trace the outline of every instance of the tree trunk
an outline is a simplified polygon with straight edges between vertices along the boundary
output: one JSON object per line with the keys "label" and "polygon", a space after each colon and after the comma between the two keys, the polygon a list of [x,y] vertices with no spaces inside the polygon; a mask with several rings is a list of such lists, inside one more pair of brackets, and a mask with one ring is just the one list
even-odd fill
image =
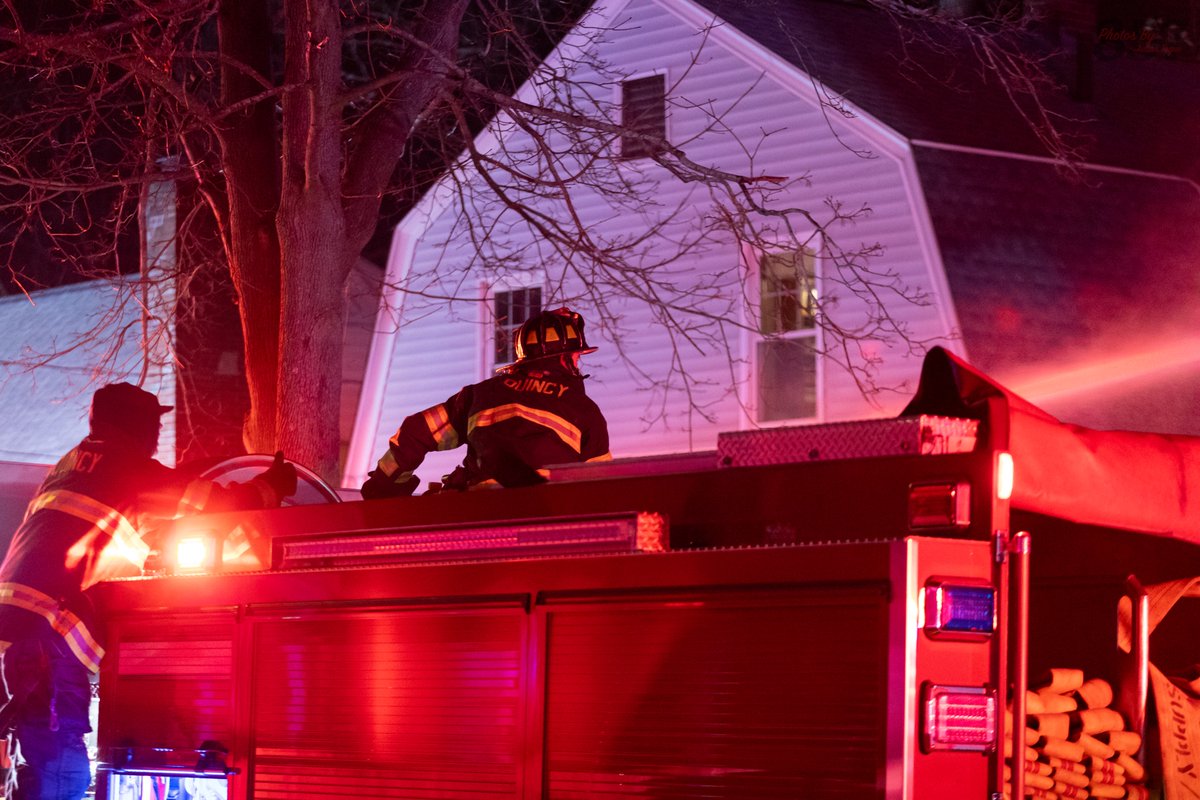
{"label": "tree trunk", "polygon": [[[228,201],[228,251],[230,275],[238,299],[244,346],[244,358],[250,409],[242,435],[249,452],[271,452],[277,447],[276,415],[278,406],[276,394],[280,338],[280,250],[275,227],[279,190],[278,151],[273,101],[269,100],[252,105],[243,113],[233,117],[219,131]],[[221,5],[218,23],[221,51],[221,91],[224,106],[261,92],[263,87],[251,79],[239,64],[257,71],[262,76],[270,76],[271,22],[266,0],[226,0]]]}
{"label": "tree trunk", "polygon": [[282,266],[281,351],[279,375],[279,401],[276,419],[280,447],[292,458],[311,467],[328,480],[337,480],[345,284],[348,273],[341,186],[340,23],[336,1],[286,0],[285,5],[285,84],[289,87],[283,98],[283,163],[281,201],[277,222]]}

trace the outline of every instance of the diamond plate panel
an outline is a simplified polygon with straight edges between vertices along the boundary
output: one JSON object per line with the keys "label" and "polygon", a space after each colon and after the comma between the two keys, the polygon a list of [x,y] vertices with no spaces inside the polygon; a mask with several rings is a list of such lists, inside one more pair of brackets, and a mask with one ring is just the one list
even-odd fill
{"label": "diamond plate panel", "polygon": [[725,467],[751,466],[900,455],[930,455],[971,452],[976,445],[978,420],[922,415],[918,416],[726,433],[718,435],[718,462]]}

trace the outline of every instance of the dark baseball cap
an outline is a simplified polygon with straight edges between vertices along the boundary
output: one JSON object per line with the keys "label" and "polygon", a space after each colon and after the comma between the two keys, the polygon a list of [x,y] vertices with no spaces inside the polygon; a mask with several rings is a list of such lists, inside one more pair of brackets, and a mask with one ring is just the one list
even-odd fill
{"label": "dark baseball cap", "polygon": [[130,418],[160,416],[175,407],[167,405],[161,405],[155,395],[129,383],[123,382],[103,386],[95,392],[92,400],[91,415],[93,420],[97,419],[111,421],[118,421]]}

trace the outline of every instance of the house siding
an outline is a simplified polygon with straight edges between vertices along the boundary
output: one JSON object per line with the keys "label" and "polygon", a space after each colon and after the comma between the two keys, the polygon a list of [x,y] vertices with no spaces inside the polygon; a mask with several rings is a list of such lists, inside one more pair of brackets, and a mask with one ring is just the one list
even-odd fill
{"label": "house siding", "polygon": [[[28,464],[53,464],[88,433],[87,417],[92,393],[104,383],[124,381],[138,383],[144,355],[137,332],[140,308],[131,295],[131,286],[118,282],[95,281],[38,292],[30,297],[14,296],[0,299],[0,329],[7,334],[0,344],[0,407],[5,408],[5,424],[0,431],[0,460]],[[167,360],[159,348],[142,386],[169,404],[174,403],[174,374],[160,365]],[[174,411],[164,415],[158,456],[166,463],[174,463]]]}
{"label": "house siding", "polygon": [[[868,206],[872,211],[858,222],[835,229],[848,249],[878,241],[885,250],[870,266],[895,271],[900,281],[930,293],[928,305],[891,302],[887,311],[918,340],[945,341],[951,327],[921,228],[927,223],[913,207],[910,154],[898,138],[880,142],[878,124],[865,118],[843,119],[816,100],[810,79],[793,67],[748,57],[738,32],[718,26],[705,41],[695,20],[712,18],[685,0],[632,0],[617,17],[622,23],[600,46],[602,58],[634,76],[664,70],[672,97],[721,109],[722,126],[732,129],[753,154],[752,160],[732,136],[706,129],[706,115],[677,101],[668,112],[668,134],[695,161],[730,171],[783,176],[791,181],[776,203],[822,209],[828,196],[849,208]],[[588,301],[587,287],[571,276],[556,288],[556,263],[529,263],[546,270],[549,284],[545,304],[551,308],[566,298],[590,320],[589,340],[601,350],[585,359],[590,391],[606,414],[615,457],[712,449],[718,432],[752,426],[744,407],[751,386],[748,362],[755,337],[731,325],[727,335],[728,353],[711,346],[704,352],[675,347],[648,307],[609,298],[621,315],[621,348],[639,371],[664,381],[681,367],[690,378],[691,397],[677,384],[665,389],[636,378]],[[460,386],[485,377],[480,348],[487,345],[486,312],[477,301],[485,278],[472,270],[454,203],[423,229],[416,213],[403,223],[405,236],[418,236],[410,260],[404,248],[395,248],[388,278],[409,291],[394,294],[377,327],[396,331],[375,341],[388,352],[374,363],[388,365],[379,404],[363,403],[358,431],[373,442],[371,463],[348,463],[347,484],[355,485],[381,452],[403,416],[442,400]],[[714,278],[723,295],[706,303],[707,312],[744,325],[748,316],[741,303],[743,267],[738,245],[727,237],[687,260],[685,274]],[[903,392],[867,399],[844,369],[824,362],[819,406],[823,420],[836,420],[897,411]],[[899,346],[867,346],[881,361],[876,378],[880,387],[912,388],[920,361]],[[679,224],[700,225],[708,199],[705,191],[663,175],[652,197],[663,208],[695,203]],[[627,216],[617,219],[601,195],[580,191],[575,196],[578,211],[594,231],[611,234],[641,224]],[[865,308],[842,289],[832,314],[840,325],[861,323]],[[646,174],[659,169],[641,160],[622,167]],[[442,463],[421,470],[424,479],[435,480]],[[471,299],[445,302],[446,295]]]}

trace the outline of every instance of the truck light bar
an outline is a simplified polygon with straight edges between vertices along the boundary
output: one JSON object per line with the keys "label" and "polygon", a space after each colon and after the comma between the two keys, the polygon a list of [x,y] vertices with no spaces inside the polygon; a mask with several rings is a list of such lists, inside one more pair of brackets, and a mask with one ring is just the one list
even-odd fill
{"label": "truck light bar", "polygon": [[935,528],[967,528],[970,524],[970,484],[964,481],[943,483],[914,485],[910,486],[908,504],[908,521],[910,529]]}
{"label": "truck light bar", "polygon": [[926,684],[924,688],[924,705],[925,721],[922,732],[922,747],[925,752],[940,750],[985,751],[995,749],[996,700],[994,692],[985,687],[957,686]]}
{"label": "truck light bar", "polygon": [[967,640],[983,640],[988,638],[996,631],[996,589],[990,585],[971,581],[931,578],[925,586],[923,631],[932,638]]}
{"label": "truck light bar", "polygon": [[502,526],[408,529],[399,529],[373,534],[339,534],[274,541],[273,563],[277,569],[416,563],[433,561],[533,557],[550,555],[664,551],[668,546],[668,525],[664,516],[654,513],[631,513],[610,517],[560,520],[552,522],[516,522]]}

